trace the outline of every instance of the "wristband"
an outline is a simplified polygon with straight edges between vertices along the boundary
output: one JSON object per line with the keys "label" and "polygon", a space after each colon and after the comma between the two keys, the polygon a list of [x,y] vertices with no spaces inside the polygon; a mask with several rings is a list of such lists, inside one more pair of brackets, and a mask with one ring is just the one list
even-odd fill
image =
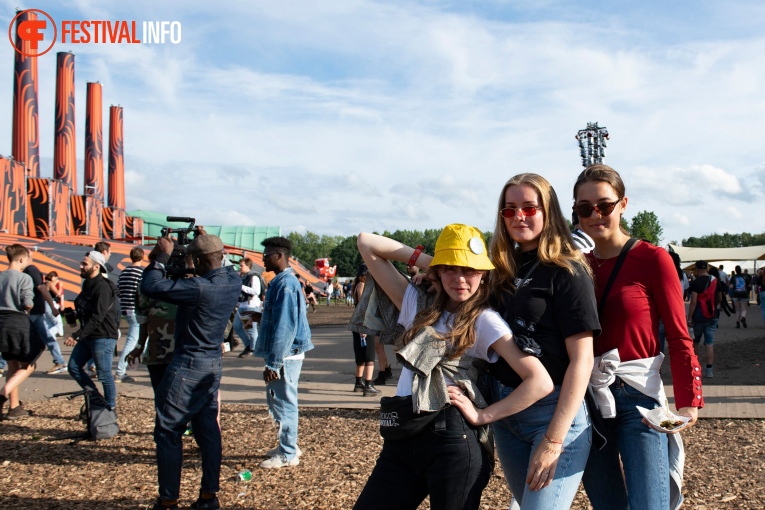
{"label": "wristband", "polygon": [[419,245],[415,248],[414,252],[408,262],[409,267],[410,266],[415,266],[415,264],[418,258],[424,249],[424,246],[420,245]]}
{"label": "wristband", "polygon": [[550,443],[554,444],[563,445],[563,441],[555,441],[550,438],[545,433],[545,439]]}

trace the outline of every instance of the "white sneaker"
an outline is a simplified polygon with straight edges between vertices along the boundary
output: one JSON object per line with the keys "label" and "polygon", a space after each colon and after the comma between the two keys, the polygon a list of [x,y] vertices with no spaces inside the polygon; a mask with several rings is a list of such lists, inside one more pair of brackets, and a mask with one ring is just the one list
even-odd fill
{"label": "white sneaker", "polygon": [[[273,457],[278,455],[282,453],[279,447],[277,447],[267,451],[266,454],[267,457]],[[300,457],[303,453],[301,449],[298,446],[296,449],[296,457]]]}
{"label": "white sneaker", "polygon": [[279,454],[264,461],[259,464],[260,468],[273,469],[277,469],[285,467],[297,466],[300,462],[299,458],[296,455],[292,460],[287,460],[285,454]]}

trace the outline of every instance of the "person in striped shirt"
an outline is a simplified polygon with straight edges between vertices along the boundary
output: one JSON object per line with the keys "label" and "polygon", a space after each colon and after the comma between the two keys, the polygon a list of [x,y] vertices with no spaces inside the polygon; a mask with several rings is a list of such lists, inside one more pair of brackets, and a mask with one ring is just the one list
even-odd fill
{"label": "person in striped shirt", "polygon": [[121,312],[127,321],[128,327],[127,337],[117,365],[115,383],[134,382],[132,377],[126,375],[127,364],[126,357],[133,350],[137,342],[139,333],[139,326],[135,312],[137,291],[143,275],[143,264],[144,250],[138,246],[129,251],[132,264],[123,270],[118,279],[118,286],[120,294]]}

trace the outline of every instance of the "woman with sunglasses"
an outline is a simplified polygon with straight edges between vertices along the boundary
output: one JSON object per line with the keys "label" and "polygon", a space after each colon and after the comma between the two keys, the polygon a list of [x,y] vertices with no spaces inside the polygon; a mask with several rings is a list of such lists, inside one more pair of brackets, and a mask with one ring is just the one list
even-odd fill
{"label": "woman with sunglasses", "polygon": [[574,187],[574,207],[583,229],[594,241],[596,248],[586,257],[594,274],[602,331],[594,344],[596,360],[592,378],[593,392],[604,422],[602,427],[606,443],[602,449],[592,448],[583,480],[586,491],[595,509],[657,509],[677,508],[682,501],[681,489],[683,453],[679,435],[668,435],[646,425],[636,406],[651,409],[667,405],[659,371],[663,359],[658,338],[659,319],[663,322],[669,351],[674,393],[678,414],[689,419],[690,426],[696,422],[699,408],[703,406],[701,390],[701,369],[688,333],[681,287],[677,283],[677,273],[670,255],[665,250],[645,242],[632,240],[619,226],[628,202],[623,181],[617,172],[606,165],[596,164],[585,169],[579,176]]}
{"label": "woman with sunglasses", "polygon": [[[395,439],[385,438],[380,456],[355,506],[359,509],[416,509],[429,494],[432,509],[477,509],[493,465],[493,452],[488,455],[490,436],[482,435],[480,426],[523,410],[551,391],[552,384],[540,362],[534,357],[523,354],[513,341],[508,325],[489,306],[488,274],[494,267],[487,255],[481,232],[474,227],[454,224],[446,226],[437,240],[434,257],[421,253],[423,247],[411,248],[386,237],[365,233],[358,236],[358,248],[376,283],[400,311],[398,322],[406,328],[397,356],[403,365],[396,392],[407,408],[414,408],[418,420],[423,414],[417,410],[432,410],[430,423],[412,435]],[[473,363],[476,359],[492,362],[502,358],[522,377],[517,391],[507,398],[487,407],[476,385],[478,372]],[[389,261],[398,261],[424,268],[437,289],[432,305],[418,309],[419,292]]]}
{"label": "woman with sunglasses", "polygon": [[[599,332],[593,285],[587,266],[569,231],[554,190],[544,178],[536,174],[527,173],[513,176],[503,187],[498,204],[499,212],[489,254],[495,267],[491,279],[495,307],[510,325],[517,343],[524,351],[538,356],[554,384],[554,391],[525,410],[493,423],[498,456],[513,496],[523,509],[569,508],[574,498],[587,461],[591,442],[591,426],[584,399],[593,361],[592,347],[593,335]],[[500,360],[491,365],[494,399],[510,398],[518,391],[521,378],[512,366]]]}

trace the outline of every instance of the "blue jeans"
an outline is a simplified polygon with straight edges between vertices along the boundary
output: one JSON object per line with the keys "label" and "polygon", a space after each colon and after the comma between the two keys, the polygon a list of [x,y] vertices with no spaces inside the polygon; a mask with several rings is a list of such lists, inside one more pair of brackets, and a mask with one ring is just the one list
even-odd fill
{"label": "blue jeans", "polygon": [[[534,451],[543,440],[556,408],[560,394],[560,386],[556,386],[553,392],[528,408],[516,414],[500,420],[492,424],[497,450],[508,485],[514,497],[523,509],[540,509],[567,508],[571,506],[584,471],[591,448],[592,434],[590,419],[586,405],[582,402],[564,440],[563,451],[559,458],[551,485],[539,491],[531,491],[526,483],[529,462]],[[509,395],[514,389],[495,380],[493,384],[493,399],[497,401]]]}
{"label": "blue jeans", "polygon": [[201,492],[215,493],[219,492],[219,483],[222,452],[220,427],[217,422],[218,408],[218,392],[221,376],[222,359],[218,357],[200,358],[176,354],[168,367],[155,393],[155,408],[156,414],[154,434],[156,449],[160,498],[170,500],[179,498],[183,457],[182,435],[191,421],[194,437],[200,449],[202,460]]}
{"label": "blue jeans", "polygon": [[354,507],[359,510],[416,509],[428,494],[432,510],[463,510],[479,508],[482,492],[489,480],[491,463],[487,454],[478,441],[478,429],[467,423],[461,413],[454,407],[446,407],[420,434],[401,440],[385,440],[376,464]]}
{"label": "blue jeans", "polygon": [[106,402],[113,410],[116,406],[116,388],[112,371],[112,359],[116,345],[117,339],[100,338],[79,340],[72,350],[68,364],[68,372],[84,390],[88,388],[98,393],[94,382],[83,368],[89,360],[94,359],[98,378],[102,385]]}
{"label": "blue jeans", "polygon": [[297,455],[298,435],[298,384],[303,360],[285,360],[284,362],[284,374],[278,379],[269,383],[266,388],[267,403],[270,415],[278,427],[279,447],[280,451],[289,461]]}
{"label": "blue jeans", "polygon": [[65,366],[66,362],[63,356],[59,345],[55,337],[51,336],[49,329],[49,325],[48,321],[42,313],[38,315],[30,315],[30,320],[33,327],[41,338],[43,338],[53,358],[54,363]]}
{"label": "blue jeans", "polygon": [[[583,479],[584,487],[595,510],[617,510],[621,509],[662,510],[669,508],[669,480],[668,443],[667,436],[652,429],[643,423],[636,406],[652,409],[660,406],[658,402],[617,379],[609,388],[615,399],[617,416],[612,419],[606,419],[604,434],[607,440],[606,446],[600,450],[592,448]],[[624,472],[623,478],[619,460],[620,454]]]}
{"label": "blue jeans", "polygon": [[135,315],[124,315],[128,325],[127,337],[122,351],[120,355],[116,371],[116,376],[121,377],[125,375],[127,367],[126,357],[135,347],[137,343],[139,334],[139,325]]}
{"label": "blue jeans", "polygon": [[759,292],[760,300],[760,305],[762,312],[763,321],[765,321],[765,291],[761,291]]}
{"label": "blue jeans", "polygon": [[234,331],[241,339],[245,347],[254,350],[258,335],[257,328],[257,323],[253,323],[251,329],[245,329],[244,325],[241,319],[241,317],[237,310],[234,321],[233,326]]}
{"label": "blue jeans", "polygon": [[715,318],[701,321],[693,320],[694,337],[694,344],[700,343],[702,335],[704,336],[704,345],[713,345],[714,341],[714,332],[716,331],[719,319]]}

